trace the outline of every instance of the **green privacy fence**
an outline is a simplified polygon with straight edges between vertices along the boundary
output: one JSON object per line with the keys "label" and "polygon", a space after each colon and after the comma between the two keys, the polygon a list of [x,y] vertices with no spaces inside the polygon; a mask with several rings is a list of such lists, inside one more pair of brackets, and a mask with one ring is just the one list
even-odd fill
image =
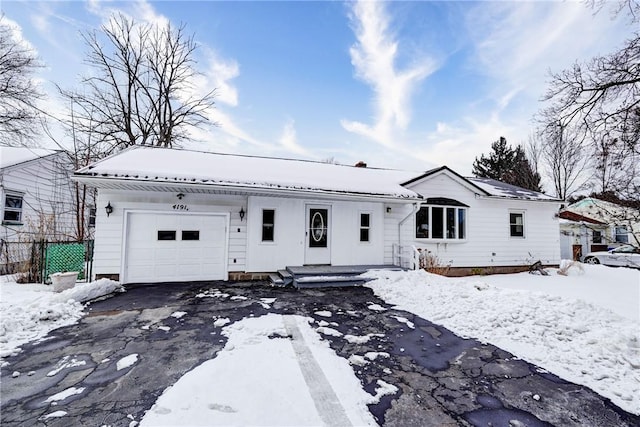
{"label": "green privacy fence", "polygon": [[45,255],[44,270],[43,274],[45,281],[48,280],[50,274],[61,272],[75,271],[79,272],[78,279],[83,280],[86,276],[85,269],[85,265],[87,257],[87,246],[83,243],[47,243],[44,253]]}
{"label": "green privacy fence", "polygon": [[7,242],[0,238],[0,274],[11,274],[18,273],[22,276],[20,280],[31,283],[46,283],[50,281],[49,275],[57,272],[78,271],[80,280],[92,277],[92,265],[94,244],[93,240],[68,242],[35,240],[29,241]]}

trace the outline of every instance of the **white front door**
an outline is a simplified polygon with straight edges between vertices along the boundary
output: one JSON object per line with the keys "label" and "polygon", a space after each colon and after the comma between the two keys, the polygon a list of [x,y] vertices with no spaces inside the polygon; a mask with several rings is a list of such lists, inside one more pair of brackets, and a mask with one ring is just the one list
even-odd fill
{"label": "white front door", "polygon": [[306,228],[305,232],[306,236],[305,264],[310,265],[327,264],[331,264],[330,243],[330,234],[331,206],[327,205],[306,205]]}
{"label": "white front door", "polygon": [[123,283],[142,283],[207,280],[227,280],[227,230],[228,214],[199,214],[164,212],[127,212],[126,225]]}

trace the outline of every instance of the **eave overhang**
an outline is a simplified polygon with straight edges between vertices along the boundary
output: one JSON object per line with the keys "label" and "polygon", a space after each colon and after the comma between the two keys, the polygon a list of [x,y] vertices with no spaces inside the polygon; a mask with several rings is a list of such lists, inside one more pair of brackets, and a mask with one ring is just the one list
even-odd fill
{"label": "eave overhang", "polygon": [[254,185],[239,183],[211,182],[204,182],[196,180],[154,180],[137,177],[124,177],[102,176],[74,173],[72,180],[100,189],[134,191],[179,192],[188,193],[214,194],[298,198],[309,198],[327,200],[374,201],[393,203],[413,203],[424,199],[419,195],[412,196],[408,195],[381,194],[304,188],[296,188],[280,186]]}

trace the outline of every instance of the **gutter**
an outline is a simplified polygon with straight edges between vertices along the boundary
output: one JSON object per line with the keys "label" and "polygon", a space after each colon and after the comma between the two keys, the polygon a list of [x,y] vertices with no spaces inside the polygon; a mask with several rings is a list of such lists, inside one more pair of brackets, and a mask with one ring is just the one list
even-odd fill
{"label": "gutter", "polygon": [[[182,182],[166,181],[168,182],[133,179],[122,179],[75,174],[71,176],[72,180],[101,189],[116,190],[145,191],[173,191],[161,189],[165,188],[176,189],[175,191],[189,192],[189,189],[208,190],[212,193],[221,192],[233,193],[234,192],[246,195],[284,196],[323,199],[364,200],[370,201],[375,200],[399,203],[410,203],[420,198],[418,196],[414,197],[401,195],[360,193],[325,190],[295,189],[272,187],[254,187],[250,185],[236,184],[237,185],[206,184],[189,181]],[[141,186],[147,188],[132,190],[130,186]]]}
{"label": "gutter", "polygon": [[537,199],[517,198],[501,196],[487,196],[476,194],[475,197],[476,199],[487,200],[506,200],[515,201],[534,202],[557,203],[564,203],[564,200],[558,199]]}

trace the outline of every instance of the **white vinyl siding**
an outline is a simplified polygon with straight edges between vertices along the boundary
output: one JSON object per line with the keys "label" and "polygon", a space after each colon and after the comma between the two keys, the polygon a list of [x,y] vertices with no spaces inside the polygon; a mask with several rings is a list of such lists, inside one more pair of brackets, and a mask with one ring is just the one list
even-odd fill
{"label": "white vinyl siding", "polygon": [[60,154],[37,159],[0,169],[0,208],[2,212],[1,220],[5,218],[6,195],[22,195],[22,203],[19,222],[20,226],[15,226],[16,221],[9,221],[0,227],[0,237],[7,241],[15,241],[20,239],[19,234],[23,234],[22,238],[33,239],[44,238],[50,240],[63,240],[74,239],[77,234],[75,220],[75,203],[73,197],[73,184],[69,178],[70,172],[66,155]]}
{"label": "white vinyl siding", "polygon": [[[122,274],[123,249],[125,243],[124,212],[133,211],[162,211],[180,213],[172,208],[178,200],[177,193],[134,191],[114,191],[100,190],[97,203],[96,230],[94,260],[94,274]],[[188,213],[209,213],[228,214],[229,219],[227,262],[228,272],[245,271],[247,228],[247,220],[240,221],[239,210],[246,205],[246,198],[239,196],[228,196],[197,194],[187,194],[179,203],[188,207]],[[114,207],[113,212],[108,218],[104,208],[109,202]]]}
{"label": "white vinyl siding", "polygon": [[[537,259],[546,264],[557,264],[560,260],[560,243],[559,222],[557,218],[558,203],[521,200],[502,198],[489,198],[466,186],[447,174],[439,174],[409,187],[426,198],[431,197],[451,198],[469,206],[466,211],[465,237],[464,241],[452,240],[437,240],[429,241],[415,238],[416,227],[414,218],[406,221],[402,227],[401,245],[412,245],[432,252],[445,264],[451,263],[452,267],[497,266],[528,265]],[[386,224],[388,236],[398,241],[398,223],[413,211],[409,205],[392,209],[392,213],[385,216],[388,220]],[[525,212],[525,234],[528,238],[511,238],[509,228],[509,212]]]}

